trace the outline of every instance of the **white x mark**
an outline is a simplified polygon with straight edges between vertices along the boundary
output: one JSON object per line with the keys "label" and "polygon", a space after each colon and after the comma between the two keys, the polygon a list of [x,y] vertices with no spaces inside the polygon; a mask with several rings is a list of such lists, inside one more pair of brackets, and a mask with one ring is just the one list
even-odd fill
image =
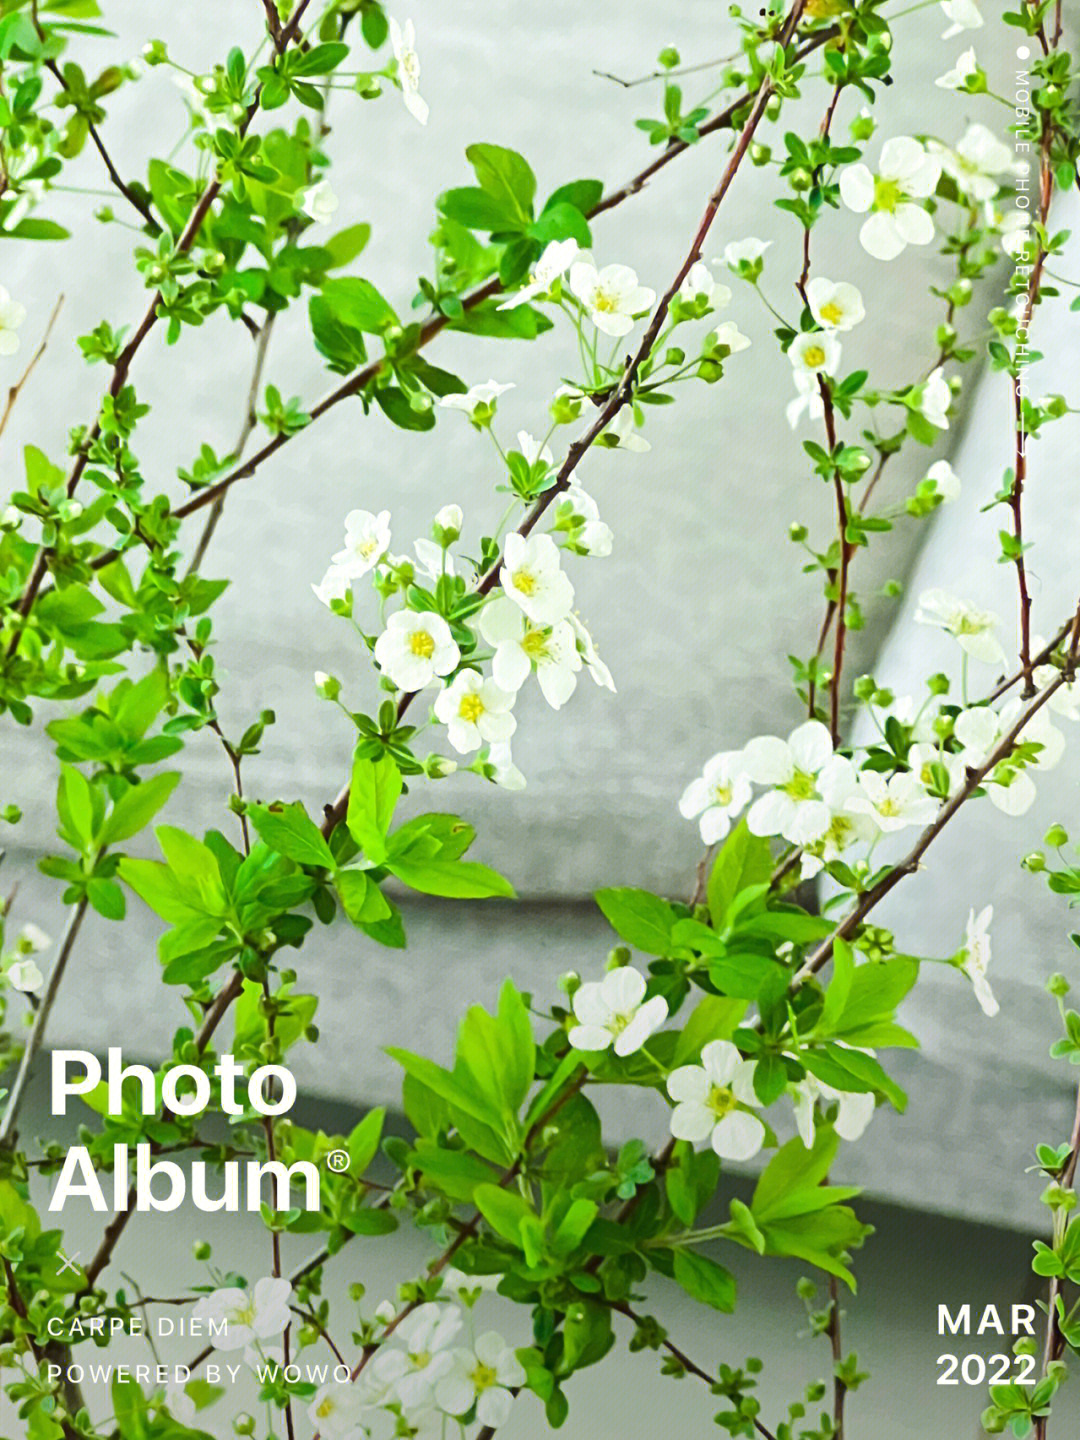
{"label": "white x mark", "polygon": [[62,1251],[58,1251],[58,1258],[63,1262],[57,1272],[58,1276],[62,1274],[69,1268],[76,1274],[82,1274],[81,1268],[75,1263],[81,1252],[76,1252],[70,1259],[64,1255]]}

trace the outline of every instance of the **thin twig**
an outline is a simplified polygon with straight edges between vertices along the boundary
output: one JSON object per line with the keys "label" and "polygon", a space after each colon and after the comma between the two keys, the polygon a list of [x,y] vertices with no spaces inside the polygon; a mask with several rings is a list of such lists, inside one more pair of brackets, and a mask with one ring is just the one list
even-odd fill
{"label": "thin twig", "polygon": [[23,388],[45,352],[52,332],[66,297],[61,293],[55,305],[38,348],[31,357],[19,379],[9,388],[6,402],[0,420],[0,437],[4,433],[11,413]]}

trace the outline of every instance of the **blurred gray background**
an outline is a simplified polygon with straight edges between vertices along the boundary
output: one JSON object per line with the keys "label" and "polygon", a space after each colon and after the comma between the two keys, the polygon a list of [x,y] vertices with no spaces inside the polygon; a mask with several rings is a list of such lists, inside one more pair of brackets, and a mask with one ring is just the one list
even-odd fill
{"label": "blurred gray background", "polygon": [[[686,387],[677,405],[648,412],[649,454],[594,453],[580,474],[616,534],[612,558],[573,566],[579,606],[616,677],[618,697],[585,683],[557,716],[531,691],[520,700],[514,754],[530,785],[512,797],[465,776],[443,783],[434,801],[478,820],[477,854],[506,870],[523,898],[517,905],[407,904],[408,952],[384,951],[340,927],[305,947],[303,983],[321,995],[321,1045],[294,1056],[308,1098],[358,1111],[398,1099],[399,1074],[379,1048],[389,1040],[445,1057],[464,1001],[491,998],[505,973],[546,994],[564,969],[598,972],[612,937],[589,897],[602,884],[632,884],[686,894],[701,847],[675,802],[706,756],[763,732],[783,733],[800,719],[784,655],[811,653],[822,609],[817,579],[803,576],[786,532],[797,519],[823,543],[832,525],[830,493],[808,475],[800,440],[780,418],[792,391],[789,363],[770,342],[771,318],[736,281],[730,317],[754,340],[716,387]],[[1024,1285],[1028,1233],[1041,1222],[1037,1182],[1023,1173],[1033,1137],[1066,1138],[1070,1076],[1046,1058],[1056,1020],[1041,987],[1048,971],[1069,967],[1068,913],[1016,864],[1052,821],[1076,815],[1076,745],[1023,820],[1009,821],[983,804],[935,846],[935,867],[902,886],[882,915],[909,951],[945,955],[959,946],[969,905],[995,904],[993,979],[1003,1013],[989,1022],[955,973],[929,975],[905,1017],[924,1047],[891,1066],[912,1096],[905,1120],[882,1110],[861,1145],[844,1151],[844,1177],[867,1185],[882,1230],[863,1253],[850,1329],[877,1381],[851,1401],[853,1436],[908,1440],[927,1435],[916,1401],[946,1437],[976,1435],[981,1392],[935,1388],[936,1304],[1011,1298]],[[370,220],[373,240],[355,267],[404,309],[424,268],[435,193],[471,179],[463,148],[477,138],[511,146],[531,159],[543,195],[567,179],[591,175],[619,185],[654,156],[632,121],[660,110],[653,87],[625,89],[593,72],[644,75],[665,43],[694,63],[730,53],[733,32],[722,3],[687,0],[663,14],[645,0],[585,7],[565,0],[522,0],[495,19],[479,0],[413,0],[430,124],[421,129],[392,93],[375,106],[335,95],[328,143],[340,225]],[[236,578],[215,611],[223,727],[235,734],[265,705],[278,712],[260,757],[244,766],[249,793],[304,800],[316,814],[347,774],[350,735],[334,709],[315,700],[312,670],[338,673],[355,709],[374,703],[369,671],[348,630],[312,597],[351,507],[391,508],[395,551],[406,551],[442,503],[461,503],[473,542],[499,510],[491,450],[457,414],[441,416],[435,438],[410,435],[344,404],[233,492],[204,571]],[[870,669],[901,694],[956,658],[933,631],[909,623],[918,591],[939,584],[1002,614],[1007,649],[1015,612],[1013,572],[993,563],[998,515],[980,513],[1010,459],[1008,390],[969,369],[965,414],[934,452],[908,453],[891,467],[882,500],[904,496],[939,452],[951,456],[964,493],[927,528],[903,525],[859,562],[868,626],[852,639],[851,674]],[[9,247],[0,282],[28,307],[23,358],[61,290],[68,296],[47,358],[19,403],[3,443],[9,483],[19,483],[19,447],[30,440],[60,458],[69,426],[91,414],[100,377],[81,365],[72,338],[103,320],[129,325],[146,302],[129,259],[135,235],[88,221],[86,197],[56,193],[43,210],[74,229],[66,245]],[[138,438],[145,474],[166,485],[205,442],[227,451],[240,425],[253,355],[242,330],[218,316],[171,350],[157,331],[138,358],[135,382],[153,409]],[[51,1026],[54,1043],[157,1053],[187,1013],[157,985],[156,924],[138,909],[123,931],[91,918]],[[924,370],[939,305],[926,291],[949,273],[937,256],[910,251],[887,267],[861,252],[857,217],[842,212],[814,232],[815,272],[861,286],[869,319],[845,343],[845,366],[871,361],[881,384],[905,384]],[[898,22],[896,81],[876,107],[883,137],[934,129],[955,142],[971,119],[1004,127],[1009,117],[987,100],[946,94],[932,83],[973,39],[994,90],[1011,92],[1009,33],[996,26],[941,42],[945,21],[936,5]],[[679,265],[725,157],[715,137],[676,161],[641,194],[595,224],[596,261],[630,263],[659,292]],[[695,1358],[766,1355],[768,1415],[823,1363],[795,1344],[797,1268],[774,1264],[731,1322],[691,1314],[673,1293],[656,1302]],[[1050,634],[1076,599],[1064,559],[1080,552],[1075,416],[1037,445],[1025,522],[1031,539],[1036,629]],[[151,31],[196,72],[260,27],[253,0],[216,0],[212,13],[116,0],[106,11],[119,39],[95,45],[86,65],[136,54]],[[63,922],[54,889],[30,868],[47,847],[54,760],[44,738],[6,730],[1,797],[27,811],[4,869],[25,879],[18,912],[57,934]],[[500,405],[500,433],[545,429],[546,402],[571,360],[568,349],[441,336],[430,356],[469,379],[516,382]],[[577,1383],[567,1435],[649,1436],[672,1402],[645,1358],[625,1356]],[[748,235],[773,236],[764,288],[789,313],[800,239],[796,224],[773,210],[774,173],[746,167],[722,212],[706,255]],[[169,151],[183,130],[182,99],[164,68],[112,99],[106,136],[123,175],[144,175],[147,155]],[[185,784],[167,815],[194,828],[223,823],[230,776],[210,735],[188,745]],[[277,326],[265,379],[309,403],[332,387],[298,312]],[[1033,372],[1031,392],[1066,387],[1078,353],[1063,306],[1039,314],[1037,348],[1059,358],[1051,376]],[[168,1281],[168,1259],[147,1225],[133,1227],[117,1264]],[[370,1248],[347,1277],[384,1282],[410,1242]],[[662,1136],[660,1105],[649,1113],[615,1113],[613,1134]],[[819,82],[789,116],[794,128],[813,128],[824,105]],[[710,1401],[683,1384],[679,1418],[706,1424]],[[539,1412],[522,1407],[506,1435],[537,1434]],[[892,577],[908,587],[900,606],[870,599]],[[105,183],[91,151],[78,164],[78,184]],[[25,1130],[48,1125],[45,1093]],[[839,108],[840,134],[855,112],[851,95]],[[1054,222],[1076,220],[1071,196]],[[22,361],[3,361],[5,385]]]}

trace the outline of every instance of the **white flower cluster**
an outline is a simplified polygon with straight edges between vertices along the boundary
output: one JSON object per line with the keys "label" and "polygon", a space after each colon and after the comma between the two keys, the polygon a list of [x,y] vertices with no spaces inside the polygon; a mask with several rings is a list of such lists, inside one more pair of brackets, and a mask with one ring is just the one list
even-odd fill
{"label": "white flower cluster", "polygon": [[44,977],[34,957],[50,947],[52,943],[51,937],[33,923],[27,923],[20,931],[13,950],[0,957],[0,973],[11,987],[24,993],[34,993],[44,985]]}

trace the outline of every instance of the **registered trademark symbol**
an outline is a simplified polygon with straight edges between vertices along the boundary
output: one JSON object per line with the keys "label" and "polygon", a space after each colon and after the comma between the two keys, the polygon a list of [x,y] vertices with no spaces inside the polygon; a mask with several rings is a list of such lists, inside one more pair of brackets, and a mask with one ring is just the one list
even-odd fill
{"label": "registered trademark symbol", "polygon": [[329,1169],[334,1172],[339,1173],[346,1171],[349,1167],[349,1156],[346,1150],[337,1149],[328,1153],[326,1157],[326,1162]]}

